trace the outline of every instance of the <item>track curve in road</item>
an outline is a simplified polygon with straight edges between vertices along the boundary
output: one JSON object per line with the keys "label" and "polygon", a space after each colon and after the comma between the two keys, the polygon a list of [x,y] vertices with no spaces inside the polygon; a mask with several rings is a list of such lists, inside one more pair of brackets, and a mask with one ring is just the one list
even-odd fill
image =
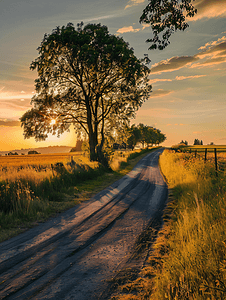
{"label": "track curve in road", "polygon": [[57,217],[18,236],[0,244],[0,299],[38,299],[66,299],[85,300],[97,299],[107,284],[106,279],[112,277],[113,272],[118,270],[120,265],[126,262],[131,257],[136,239],[145,230],[152,219],[161,215],[168,196],[167,186],[160,172],[158,165],[159,156],[164,149],[159,149],[148,154],[138,162],[134,169],[121,179],[96,195],[85,205],[75,207]]}

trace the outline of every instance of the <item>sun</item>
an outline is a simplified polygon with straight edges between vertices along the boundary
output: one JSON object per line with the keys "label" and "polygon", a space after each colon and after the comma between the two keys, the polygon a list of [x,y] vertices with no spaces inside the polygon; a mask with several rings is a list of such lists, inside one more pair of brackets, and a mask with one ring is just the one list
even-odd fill
{"label": "sun", "polygon": [[56,120],[54,119],[53,119],[50,121],[50,125],[55,125],[56,124]]}

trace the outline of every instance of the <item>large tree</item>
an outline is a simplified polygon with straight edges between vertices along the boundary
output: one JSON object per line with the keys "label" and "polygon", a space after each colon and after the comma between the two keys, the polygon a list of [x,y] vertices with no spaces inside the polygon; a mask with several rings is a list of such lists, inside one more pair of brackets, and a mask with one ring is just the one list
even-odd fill
{"label": "large tree", "polygon": [[186,21],[186,17],[194,17],[197,11],[192,4],[193,0],[148,0],[149,4],[145,8],[140,18],[140,22],[143,23],[150,24],[153,34],[153,38],[146,41],[146,42],[151,43],[149,50],[158,48],[160,50],[164,49],[170,42],[169,41],[171,34],[178,30],[185,30],[189,26]]}
{"label": "large tree", "polygon": [[124,127],[128,123],[130,118],[135,116],[135,113],[145,100],[149,98],[151,87],[148,82],[149,69],[142,60],[137,59],[132,48],[122,38],[109,34],[107,27],[99,24],[88,24],[83,29],[83,24],[78,24],[78,29],[74,28],[73,24],[69,23],[68,25],[54,29],[51,34],[45,35],[38,50],[40,55],[31,64],[31,69],[38,71],[38,78],[35,82],[36,92],[31,102],[34,107],[23,115],[21,119],[25,138],[34,137],[37,141],[46,139],[49,133],[60,135],[73,124],[77,134],[82,133],[88,137],[91,160],[98,160],[103,163],[104,158],[102,151],[106,134],[114,131],[114,128]]}

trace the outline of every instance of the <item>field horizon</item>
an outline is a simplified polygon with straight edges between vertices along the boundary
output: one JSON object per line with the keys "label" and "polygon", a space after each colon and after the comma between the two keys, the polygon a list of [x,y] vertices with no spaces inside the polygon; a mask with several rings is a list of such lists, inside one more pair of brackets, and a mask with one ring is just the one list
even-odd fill
{"label": "field horizon", "polygon": [[38,147],[26,148],[16,149],[12,150],[8,150],[0,151],[0,156],[3,155],[7,154],[10,152],[15,153],[13,152],[17,152],[20,156],[23,152],[24,155],[28,154],[28,151],[36,151],[40,153],[41,154],[61,153],[69,153],[70,151],[74,146],[65,146],[57,145],[55,146]]}

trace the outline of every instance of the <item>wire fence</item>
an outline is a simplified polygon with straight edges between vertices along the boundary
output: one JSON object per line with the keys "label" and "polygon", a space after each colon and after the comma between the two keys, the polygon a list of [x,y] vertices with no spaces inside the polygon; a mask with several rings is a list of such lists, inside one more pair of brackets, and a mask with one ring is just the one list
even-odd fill
{"label": "wire fence", "polygon": [[187,147],[185,148],[171,148],[171,150],[173,150],[177,152],[189,153],[195,157],[196,158],[203,158],[206,163],[207,159],[208,161],[212,161],[214,163],[215,167],[216,176],[218,177],[218,173],[221,172],[223,172],[226,168],[226,148],[191,148]]}

